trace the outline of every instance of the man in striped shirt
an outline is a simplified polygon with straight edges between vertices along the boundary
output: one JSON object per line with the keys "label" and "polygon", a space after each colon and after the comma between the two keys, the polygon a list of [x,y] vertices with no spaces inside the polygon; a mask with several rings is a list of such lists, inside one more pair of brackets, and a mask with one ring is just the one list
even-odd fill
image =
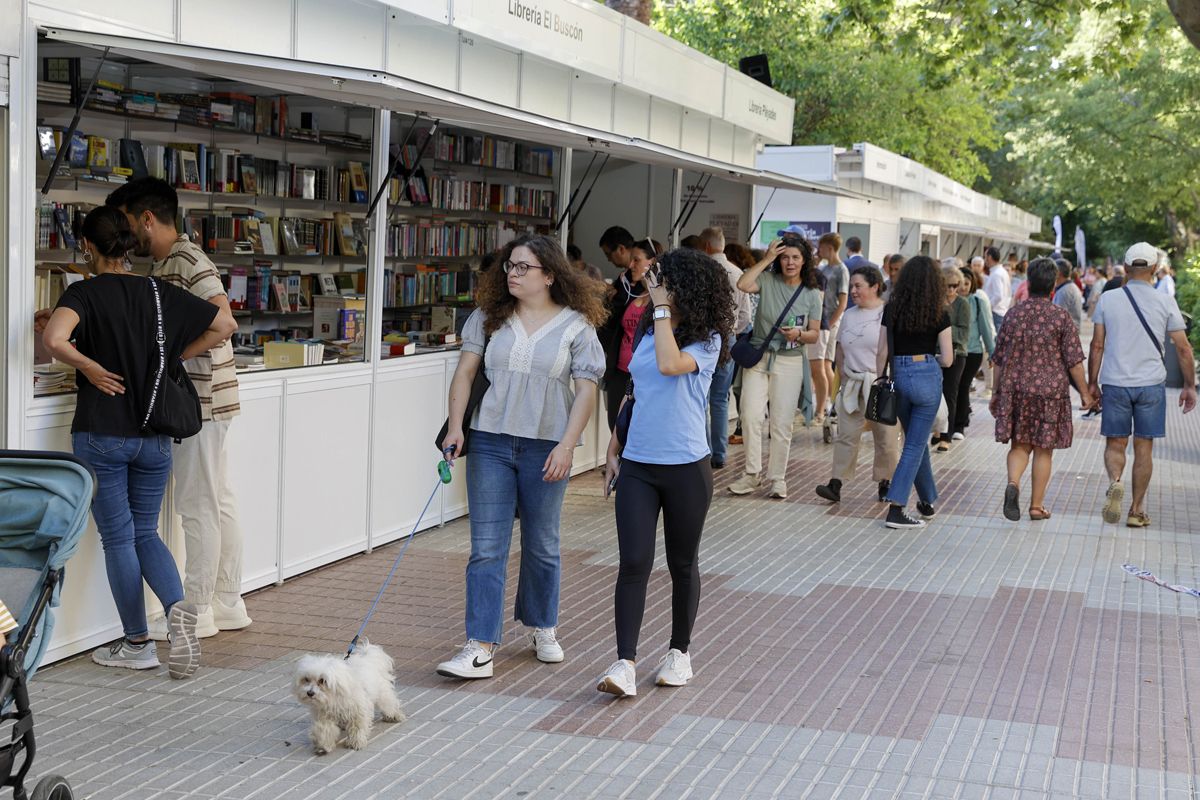
{"label": "man in striped shirt", "polygon": [[[203,425],[200,433],[173,446],[174,504],[183,521],[186,547],[184,597],[198,608],[197,637],[213,636],[219,631],[245,628],[251,623],[241,596],[242,535],[239,527],[236,500],[227,465],[227,444],[230,421],[240,413],[238,383],[231,344],[227,341],[207,353],[185,362],[186,369],[200,397]],[[139,244],[136,253],[153,257],[152,274],[228,311],[228,298],[217,269],[201,248],[176,231],[178,200],[175,190],[161,179],[147,177],[131,181],[109,195],[106,202],[126,213]],[[165,638],[165,626],[151,625],[154,638]]]}

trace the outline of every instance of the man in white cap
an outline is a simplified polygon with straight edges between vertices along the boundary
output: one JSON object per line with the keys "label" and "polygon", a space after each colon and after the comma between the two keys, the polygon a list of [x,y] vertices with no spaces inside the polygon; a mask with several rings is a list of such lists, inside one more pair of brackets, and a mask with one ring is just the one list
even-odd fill
{"label": "man in white cap", "polygon": [[1159,250],[1144,241],[1130,247],[1125,254],[1126,281],[1120,290],[1104,292],[1093,315],[1094,329],[1088,366],[1089,386],[1093,397],[1103,397],[1101,431],[1106,440],[1105,465],[1110,481],[1101,515],[1107,523],[1119,522],[1124,491],[1122,479],[1131,432],[1134,440],[1133,491],[1127,522],[1128,527],[1143,528],[1151,523],[1143,505],[1152,473],[1152,451],[1154,439],[1165,437],[1166,396],[1165,391],[1166,370],[1164,359],[1166,338],[1170,339],[1176,349],[1184,383],[1178,404],[1186,414],[1197,404],[1195,367],[1182,316],[1174,298],[1156,291],[1153,284],[1159,260]]}

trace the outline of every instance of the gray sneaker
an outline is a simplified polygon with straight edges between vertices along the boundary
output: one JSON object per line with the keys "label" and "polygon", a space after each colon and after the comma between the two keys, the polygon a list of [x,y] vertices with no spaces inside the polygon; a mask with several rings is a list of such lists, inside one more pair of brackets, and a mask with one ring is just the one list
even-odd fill
{"label": "gray sneaker", "polygon": [[156,668],[160,666],[154,642],[148,641],[136,645],[123,638],[117,642],[95,649],[92,654],[92,661],[99,665],[109,667],[120,667],[139,670]]}
{"label": "gray sneaker", "polygon": [[168,669],[171,679],[181,679],[189,677],[196,672],[200,664],[200,644],[195,632],[198,617],[195,605],[184,600],[173,604],[167,617],[168,639],[170,646],[168,657]]}

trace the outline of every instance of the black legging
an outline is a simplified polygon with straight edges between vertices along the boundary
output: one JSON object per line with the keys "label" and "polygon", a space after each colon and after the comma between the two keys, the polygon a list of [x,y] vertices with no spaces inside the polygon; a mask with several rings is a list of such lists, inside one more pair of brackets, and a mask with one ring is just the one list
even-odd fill
{"label": "black legging", "polygon": [[962,433],[969,426],[971,413],[970,398],[970,391],[973,380],[982,363],[983,355],[982,353],[968,353],[965,357],[964,367],[958,385],[955,416],[952,427],[955,432]]}
{"label": "black legging", "polygon": [[[959,391],[959,385],[964,369],[966,359],[965,355],[956,354],[952,366],[942,369],[943,377],[943,393],[947,406],[947,427],[952,430],[957,416],[957,407]],[[941,441],[949,442],[952,438],[952,432],[942,432],[940,436]]]}
{"label": "black legging", "polygon": [[604,380],[604,389],[606,397],[606,410],[610,433],[615,427],[618,412],[624,395],[630,379],[630,374],[615,367],[606,373]]}
{"label": "black legging", "polygon": [[698,549],[713,490],[710,460],[708,456],[693,463],[676,465],[656,465],[623,460],[616,489],[616,519],[620,557],[620,563],[615,592],[615,624],[619,658],[634,661],[644,612],[648,581],[654,564],[656,531],[660,509],[663,515],[666,558],[672,581],[672,629],[670,647],[686,653],[697,612],[700,592]]}

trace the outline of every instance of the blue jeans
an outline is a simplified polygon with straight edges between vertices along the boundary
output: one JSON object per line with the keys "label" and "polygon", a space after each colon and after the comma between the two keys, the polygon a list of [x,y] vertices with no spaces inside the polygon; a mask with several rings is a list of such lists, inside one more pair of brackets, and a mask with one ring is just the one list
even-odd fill
{"label": "blue jeans", "polygon": [[727,454],[728,440],[728,398],[734,375],[735,362],[730,359],[725,365],[716,367],[711,383],[709,399],[709,432],[711,455],[713,461],[724,463]]}
{"label": "blue jeans", "polygon": [[543,464],[558,442],[524,438],[473,430],[467,465],[468,497],[471,532],[471,553],[466,572],[466,636],[472,640],[500,644],[508,557],[511,543],[515,511],[519,509],[521,529],[521,563],[513,618],[531,627],[553,627],[557,625],[561,570],[560,547],[560,515],[568,479],[548,483],[542,479]]}
{"label": "blue jeans", "polygon": [[167,611],[183,597],[182,584],[172,555],[158,534],[157,525],[163,497],[171,469],[171,440],[168,436],[127,437],[81,432],[72,434],[73,453],[91,467],[96,476],[96,494],[92,504],[92,512],[102,543],[108,580],[126,638],[143,638],[148,633],[143,588],[143,578]]}
{"label": "blue jeans", "polygon": [[887,497],[888,502],[897,505],[907,505],[911,491],[915,487],[919,500],[932,504],[937,500],[937,494],[929,454],[929,443],[933,425],[942,396],[942,370],[933,356],[925,355],[923,361],[914,361],[912,356],[898,356],[893,358],[893,374],[898,396],[898,416],[905,435],[902,453],[893,475]]}
{"label": "blue jeans", "polygon": [[1132,432],[1134,437],[1152,439],[1165,437],[1166,402],[1165,387],[1165,383],[1140,387],[1128,387],[1103,384],[1101,394],[1103,399],[1101,429],[1101,435],[1107,438],[1128,438]]}

